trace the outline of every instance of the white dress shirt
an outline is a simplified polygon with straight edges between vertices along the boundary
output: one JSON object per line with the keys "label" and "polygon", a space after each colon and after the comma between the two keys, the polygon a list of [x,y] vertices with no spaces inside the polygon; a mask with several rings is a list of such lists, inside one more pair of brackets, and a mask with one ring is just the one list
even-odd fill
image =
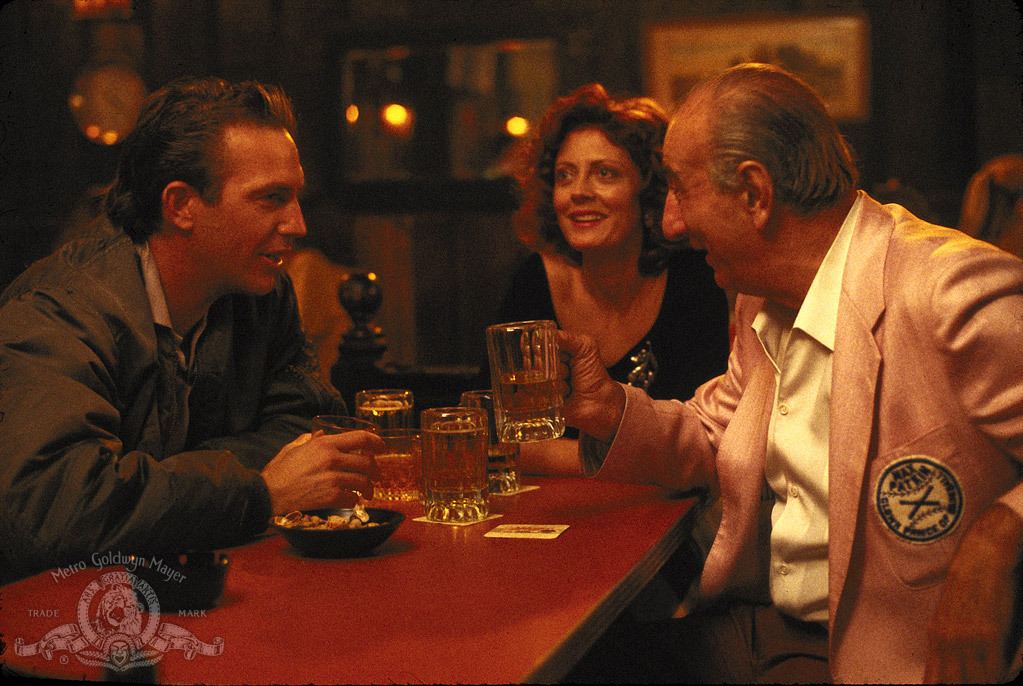
{"label": "white dress shirt", "polygon": [[765,469],[766,480],[776,497],[772,512],[770,589],[773,602],[778,609],[801,620],[828,622],[828,457],[832,360],[842,276],[854,225],[863,201],[858,196],[823,261],[798,312],[769,301],[755,319],[752,326],[775,369],[776,393],[770,422]]}

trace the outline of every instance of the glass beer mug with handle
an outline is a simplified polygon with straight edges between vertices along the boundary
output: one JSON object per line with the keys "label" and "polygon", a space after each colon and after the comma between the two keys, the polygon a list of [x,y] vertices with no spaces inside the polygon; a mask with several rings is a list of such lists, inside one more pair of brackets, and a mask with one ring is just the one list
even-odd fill
{"label": "glass beer mug with handle", "polygon": [[556,338],[557,325],[552,320],[533,320],[492,325],[486,329],[487,342],[492,384],[494,392],[496,427],[501,441],[506,443],[548,440],[559,437],[564,433],[565,425],[562,409],[562,398],[559,392],[558,353]]}

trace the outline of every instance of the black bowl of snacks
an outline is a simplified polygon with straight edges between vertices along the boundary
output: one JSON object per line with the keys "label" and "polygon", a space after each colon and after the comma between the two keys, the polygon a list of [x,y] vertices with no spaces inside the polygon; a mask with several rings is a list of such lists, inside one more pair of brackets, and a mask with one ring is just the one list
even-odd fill
{"label": "black bowl of snacks", "polygon": [[357,508],[326,508],[297,511],[284,515],[271,518],[271,525],[295,548],[307,556],[325,558],[341,558],[367,555],[390,537],[404,520],[406,515],[397,511],[375,508]]}
{"label": "black bowl of snacks", "polygon": [[149,585],[155,594],[161,611],[181,612],[213,609],[224,589],[230,559],[227,554],[210,551],[194,551],[189,553],[160,554],[132,556],[130,564],[126,566],[127,571],[134,574]]}

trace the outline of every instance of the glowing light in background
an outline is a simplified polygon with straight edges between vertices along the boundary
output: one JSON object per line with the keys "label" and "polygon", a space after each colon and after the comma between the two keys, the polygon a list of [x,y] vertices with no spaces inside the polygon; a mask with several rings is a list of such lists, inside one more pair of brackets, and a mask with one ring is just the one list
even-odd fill
{"label": "glowing light in background", "polygon": [[113,16],[118,12],[125,14],[130,14],[132,4],[131,0],[74,0],[72,4],[75,19],[82,19],[95,18],[107,16]]}
{"label": "glowing light in background", "polygon": [[517,137],[522,136],[529,132],[530,126],[528,120],[520,116],[512,116],[505,121],[505,130],[511,135]]}
{"label": "glowing light in background", "polygon": [[349,125],[355,125],[358,120],[359,116],[359,108],[355,104],[351,104],[346,108],[345,115],[346,119]]}
{"label": "glowing light in background", "polygon": [[380,115],[382,124],[385,131],[393,136],[406,137],[410,135],[412,131],[414,120],[414,116],[412,111],[404,106],[397,103],[391,103],[384,106],[381,110]]}
{"label": "glowing light in background", "polygon": [[96,143],[111,146],[119,142],[132,130],[147,91],[141,78],[128,64],[115,62],[84,70],[76,79],[72,93],[68,97],[68,106],[80,130],[92,141]]}
{"label": "glowing light in background", "polygon": [[385,123],[395,127],[399,127],[403,126],[408,122],[409,116],[409,112],[404,106],[394,103],[384,106],[382,115]]}
{"label": "glowing light in background", "polygon": [[507,52],[518,52],[526,49],[528,44],[524,41],[515,39],[508,39],[498,43],[498,49]]}

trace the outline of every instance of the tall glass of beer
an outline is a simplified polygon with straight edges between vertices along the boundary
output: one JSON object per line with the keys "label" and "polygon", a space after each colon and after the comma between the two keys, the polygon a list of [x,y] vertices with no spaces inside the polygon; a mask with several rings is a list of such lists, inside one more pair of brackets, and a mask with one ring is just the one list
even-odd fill
{"label": "tall glass of beer", "polygon": [[490,493],[513,493],[519,490],[520,484],[517,465],[520,450],[518,442],[502,442],[496,428],[493,390],[468,390],[461,394],[460,405],[467,407],[479,407],[487,412],[489,438],[487,468]]}
{"label": "tall glass of beer", "polygon": [[562,409],[562,398],[559,392],[558,360],[555,322],[547,319],[499,324],[488,327],[486,331],[492,386],[494,391],[496,427],[501,441],[506,443],[546,440],[559,437],[564,433],[565,425]]}
{"label": "tall glass of beer", "polygon": [[371,389],[358,391],[355,396],[356,416],[373,423],[381,429],[406,428],[412,428],[413,396],[411,391],[403,389]]}
{"label": "tall glass of beer", "polygon": [[440,522],[452,523],[480,521],[489,515],[487,469],[487,453],[488,435],[486,413],[480,408],[449,407],[423,410],[421,414],[423,489],[421,496],[427,519]]}

